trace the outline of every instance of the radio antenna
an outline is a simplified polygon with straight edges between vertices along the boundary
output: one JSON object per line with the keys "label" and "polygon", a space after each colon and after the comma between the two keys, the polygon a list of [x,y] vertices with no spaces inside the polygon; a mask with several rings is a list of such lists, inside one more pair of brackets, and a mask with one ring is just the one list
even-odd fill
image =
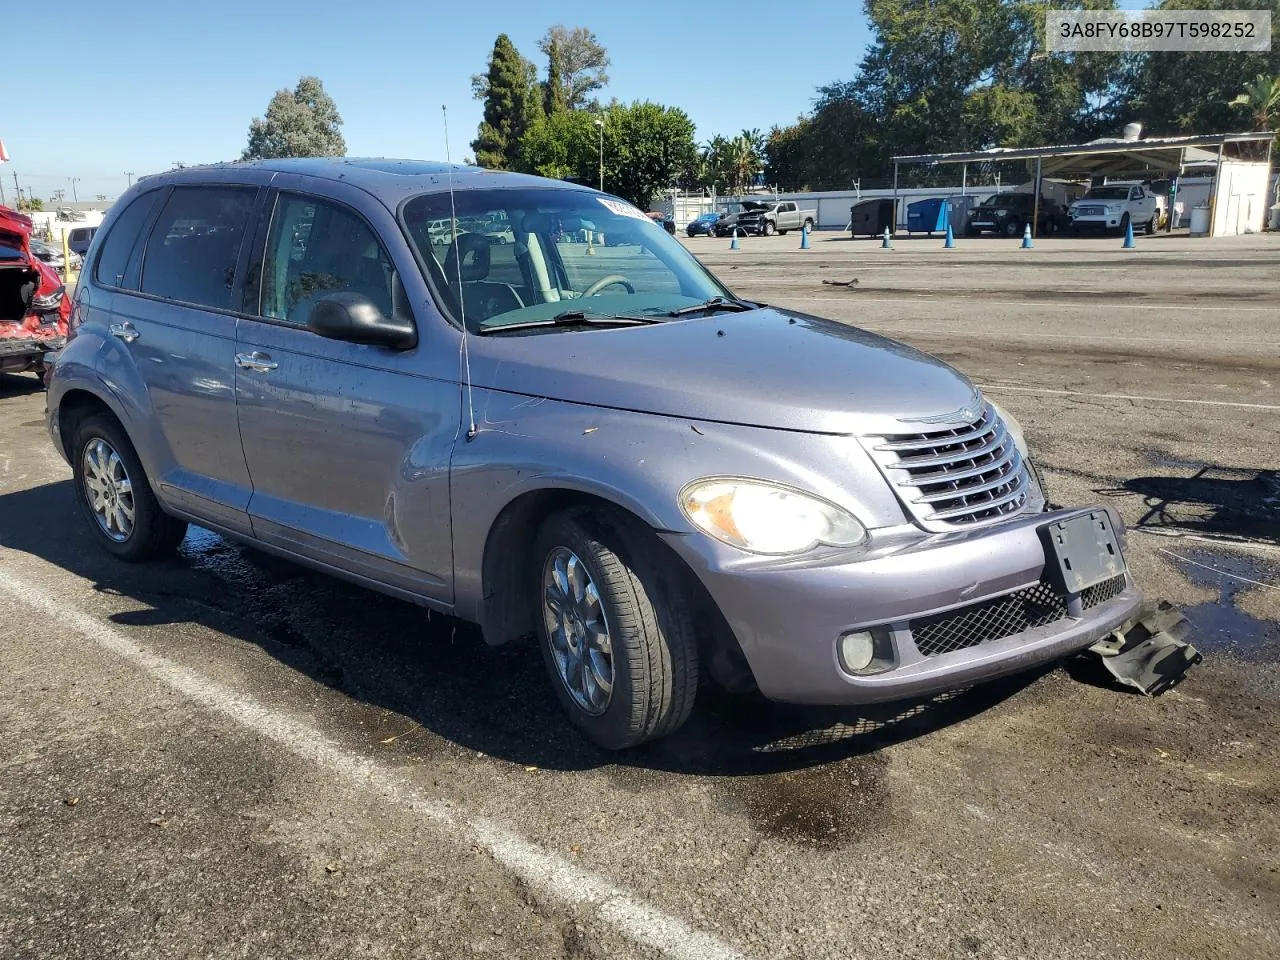
{"label": "radio antenna", "polygon": [[442,109],[451,216],[451,233],[457,277],[459,310],[462,327],[461,352],[463,372],[463,383],[468,415],[468,428],[465,436],[467,441],[474,439],[478,432],[476,427],[469,355],[469,336],[465,314],[465,298],[463,293],[462,272],[462,259],[458,238],[458,226],[447,122],[447,106],[442,104]]}

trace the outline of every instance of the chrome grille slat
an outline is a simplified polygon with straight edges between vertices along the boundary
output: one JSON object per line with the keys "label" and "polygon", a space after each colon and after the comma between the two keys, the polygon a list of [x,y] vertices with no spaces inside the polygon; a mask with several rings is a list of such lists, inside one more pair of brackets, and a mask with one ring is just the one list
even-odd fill
{"label": "chrome grille slat", "polygon": [[971,429],[946,433],[935,433],[920,435],[931,439],[915,439],[887,442],[876,445],[875,449],[889,451],[915,450],[928,445],[938,446],[968,442],[981,437],[990,430],[990,425],[985,418],[980,418]]}
{"label": "chrome grille slat", "polygon": [[[941,465],[982,455],[999,447],[1008,439],[1002,428],[998,434],[994,431],[988,431],[984,436],[990,435],[990,439],[984,442],[978,447],[943,453],[927,454],[915,457],[902,458],[895,464],[889,465],[894,469],[916,469]],[[935,443],[934,447],[943,446]]]}
{"label": "chrome grille slat", "polygon": [[963,479],[991,472],[1001,468],[1016,458],[1020,466],[1021,456],[1012,444],[1007,451],[1001,457],[973,467],[959,470],[943,470],[928,474],[914,475],[906,480],[899,480],[898,485],[921,487]]}
{"label": "chrome grille slat", "polygon": [[1025,508],[1030,488],[1029,469],[1002,420],[991,405],[985,403],[976,417],[942,429],[900,434],[887,434],[866,438],[865,446],[910,511],[922,524],[941,529],[994,522]]}
{"label": "chrome grille slat", "polygon": [[[935,511],[931,518],[937,520],[949,520],[970,515],[977,512],[982,512],[999,508],[1009,504],[1015,504],[1019,508],[1025,499],[1025,490],[1019,487],[1000,497],[984,501],[980,500],[964,506],[941,511]],[[1011,478],[1012,483],[1017,478]]]}
{"label": "chrome grille slat", "polygon": [[927,494],[915,498],[913,502],[917,503],[934,504],[985,493],[1010,484],[1016,477],[1016,470],[1005,470],[1001,468],[990,470],[985,472],[998,474],[994,478],[975,485],[966,485],[962,487],[957,487],[937,493]]}

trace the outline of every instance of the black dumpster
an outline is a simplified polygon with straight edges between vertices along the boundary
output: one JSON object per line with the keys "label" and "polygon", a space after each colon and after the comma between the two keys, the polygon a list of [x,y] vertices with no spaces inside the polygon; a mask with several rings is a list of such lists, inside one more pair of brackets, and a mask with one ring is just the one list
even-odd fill
{"label": "black dumpster", "polygon": [[850,208],[850,234],[855,238],[860,235],[873,236],[881,236],[886,228],[894,233],[894,201],[890,198],[875,198],[861,201]]}

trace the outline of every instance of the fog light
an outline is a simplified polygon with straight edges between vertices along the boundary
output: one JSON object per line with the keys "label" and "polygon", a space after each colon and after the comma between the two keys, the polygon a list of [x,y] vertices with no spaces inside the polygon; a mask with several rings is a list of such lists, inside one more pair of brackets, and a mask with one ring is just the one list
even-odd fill
{"label": "fog light", "polygon": [[842,667],[849,673],[860,673],[866,671],[875,658],[875,639],[871,632],[864,631],[845,634],[839,638],[838,651]]}

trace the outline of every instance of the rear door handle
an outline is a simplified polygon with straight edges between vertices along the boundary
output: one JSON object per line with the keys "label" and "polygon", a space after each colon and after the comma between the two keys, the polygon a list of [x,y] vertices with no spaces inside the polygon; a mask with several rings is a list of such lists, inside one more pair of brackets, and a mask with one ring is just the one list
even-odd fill
{"label": "rear door handle", "polygon": [[256,351],[250,354],[237,354],[235,358],[236,365],[242,368],[266,373],[277,368],[278,364],[270,359],[269,355]]}
{"label": "rear door handle", "polygon": [[109,326],[109,331],[111,335],[127,343],[131,343],[140,337],[140,333],[133,326],[129,321],[123,321],[125,322],[113,323]]}

